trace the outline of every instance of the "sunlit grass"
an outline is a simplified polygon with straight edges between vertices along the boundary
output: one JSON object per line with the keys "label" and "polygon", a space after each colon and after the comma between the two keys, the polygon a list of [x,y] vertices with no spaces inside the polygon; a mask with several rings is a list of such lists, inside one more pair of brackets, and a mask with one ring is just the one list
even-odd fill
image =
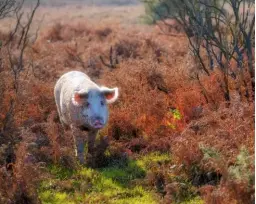
{"label": "sunlit grass", "polygon": [[40,197],[43,202],[43,203],[48,204],[64,204],[62,203],[70,204],[74,204],[75,202],[70,199],[67,193],[63,192],[54,192],[50,190],[45,190],[47,191],[44,191],[40,193]]}
{"label": "sunlit grass", "polygon": [[[160,164],[171,164],[171,158],[169,154],[161,154],[157,152],[142,156],[136,159],[118,160],[110,162],[109,166],[103,168],[95,169],[84,167],[82,167],[77,170],[68,169],[61,166],[53,165],[49,166],[48,170],[52,177],[43,181],[40,186],[39,193],[40,198],[43,204],[49,203],[53,204],[66,203],[89,203],[96,204],[100,203],[119,204],[144,204],[142,203],[150,204],[159,203],[161,196],[154,186],[147,185],[146,176],[149,172],[156,171]],[[185,195],[184,193],[183,204],[204,204],[200,197],[194,197],[194,195]]]}
{"label": "sunlit grass", "polygon": [[204,202],[200,197],[196,197],[192,199],[187,201],[182,202],[181,204],[204,204]]}
{"label": "sunlit grass", "polygon": [[131,185],[131,182],[136,179],[137,180],[145,178],[146,174],[150,167],[152,165],[158,162],[166,162],[170,161],[170,156],[167,154],[152,153],[141,157],[136,160],[129,160],[125,162],[120,162],[114,163],[107,167],[99,169],[94,169],[83,167],[77,170],[68,169],[60,166],[52,165],[47,168],[52,177],[42,182],[39,191],[40,198],[43,204],[49,203],[53,204],[66,203],[78,203],[82,202],[91,203],[118,203],[122,204],[129,203],[146,203],[150,204],[157,203],[157,199],[156,194],[153,189],[145,188],[142,184]]}

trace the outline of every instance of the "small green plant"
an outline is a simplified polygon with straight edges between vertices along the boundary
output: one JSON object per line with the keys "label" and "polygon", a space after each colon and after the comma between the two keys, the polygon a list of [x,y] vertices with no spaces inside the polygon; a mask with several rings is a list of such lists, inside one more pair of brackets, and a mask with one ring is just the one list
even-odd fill
{"label": "small green plant", "polygon": [[253,185],[254,181],[254,173],[253,171],[254,161],[253,157],[249,154],[248,150],[244,147],[241,148],[239,153],[234,164],[228,167],[226,162],[222,155],[216,150],[214,148],[204,147],[202,146],[200,147],[204,155],[203,160],[207,162],[211,161],[211,167],[213,167],[216,169],[220,169],[223,173],[227,173],[227,179],[240,182],[246,182],[250,185]]}
{"label": "small green plant", "polygon": [[214,148],[210,147],[206,147],[202,145],[199,146],[199,147],[203,153],[203,157],[204,155],[203,160],[205,160],[214,159],[219,160],[221,157],[220,153]]}
{"label": "small green plant", "polygon": [[182,204],[204,204],[204,201],[198,196],[194,198],[183,202],[180,203]]}
{"label": "small green plant", "polygon": [[248,150],[244,147],[242,147],[239,154],[238,155],[236,161],[234,165],[230,166],[228,170],[230,179],[235,179],[239,181],[243,181],[245,180],[251,185],[253,185],[254,181],[254,174],[251,168],[254,164],[254,159],[251,155],[250,157]]}
{"label": "small green plant", "polygon": [[170,17],[170,13],[174,13],[173,14],[178,10],[175,11],[175,8],[173,8],[173,4],[172,6],[167,0],[162,1],[156,0],[152,0],[150,1],[146,1],[145,5],[144,3],[145,9],[145,15],[144,19],[147,19],[147,21],[145,21],[145,23],[152,24],[156,23],[159,19],[160,21],[165,15],[165,18]]}
{"label": "small green plant", "polygon": [[207,147],[203,145],[200,144],[199,147],[203,154],[203,159],[202,157],[201,165],[203,164],[205,169],[209,171],[212,171],[220,173],[222,176],[222,178],[226,178],[227,176],[227,172],[228,164],[223,155],[216,149],[212,147]]}
{"label": "small green plant", "polygon": [[50,173],[54,175],[54,177],[55,175],[57,179],[67,179],[71,177],[74,173],[75,171],[73,169],[63,168],[62,166],[58,165],[51,165],[47,168],[49,168]]}
{"label": "small green plant", "polygon": [[167,120],[166,122],[167,126],[174,130],[177,129],[177,123],[182,119],[182,115],[178,109],[170,109],[168,113],[167,114]]}
{"label": "small green plant", "polygon": [[173,118],[177,120],[181,120],[182,116],[179,110],[177,109],[173,109],[175,110],[171,110],[172,114],[173,114]]}

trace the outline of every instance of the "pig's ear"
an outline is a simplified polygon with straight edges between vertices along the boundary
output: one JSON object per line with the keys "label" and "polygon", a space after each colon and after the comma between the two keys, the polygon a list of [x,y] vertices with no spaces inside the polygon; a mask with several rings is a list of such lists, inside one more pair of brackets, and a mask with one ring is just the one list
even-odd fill
{"label": "pig's ear", "polygon": [[85,102],[88,96],[88,94],[85,90],[81,90],[79,91],[75,91],[73,95],[72,100],[73,105],[78,106],[82,106]]}
{"label": "pig's ear", "polygon": [[116,87],[112,89],[108,88],[103,86],[102,88],[101,86],[101,91],[104,95],[106,99],[106,102],[109,104],[115,102],[117,99],[119,94],[118,89],[117,87]]}

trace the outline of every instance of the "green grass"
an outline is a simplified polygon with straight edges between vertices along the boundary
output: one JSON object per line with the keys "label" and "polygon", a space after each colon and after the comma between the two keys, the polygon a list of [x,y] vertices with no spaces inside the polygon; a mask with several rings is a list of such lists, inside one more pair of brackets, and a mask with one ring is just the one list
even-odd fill
{"label": "green grass", "polygon": [[[142,156],[136,160],[121,161],[115,161],[107,167],[98,169],[94,169],[82,167],[78,170],[67,169],[61,166],[51,165],[47,169],[51,176],[42,182],[38,190],[40,198],[43,204],[58,204],[65,203],[69,204],[84,203],[93,203],[126,204],[130,203],[137,204],[145,203],[150,204],[159,203],[159,198],[153,186],[149,187],[143,182],[147,173],[152,167],[157,165],[157,163],[170,162],[170,155],[166,154],[152,153],[145,156]],[[186,202],[190,204],[194,202]],[[200,203],[199,201],[194,203]]]}
{"label": "green grass", "polygon": [[187,201],[182,202],[181,204],[204,204],[203,200],[199,197],[196,197],[192,199]]}
{"label": "green grass", "polygon": [[64,203],[79,203],[83,202],[90,203],[118,203],[122,204],[129,203],[158,203],[155,194],[152,189],[147,189],[141,185],[132,185],[132,181],[143,179],[152,164],[159,162],[170,161],[169,155],[165,154],[153,153],[146,156],[144,156],[136,160],[129,160],[126,162],[115,162],[111,165],[107,167],[98,169],[94,169],[83,167],[77,171],[59,166],[53,165],[48,166],[48,170],[52,177],[41,183],[39,190],[40,198],[43,204],[49,203],[53,204]]}

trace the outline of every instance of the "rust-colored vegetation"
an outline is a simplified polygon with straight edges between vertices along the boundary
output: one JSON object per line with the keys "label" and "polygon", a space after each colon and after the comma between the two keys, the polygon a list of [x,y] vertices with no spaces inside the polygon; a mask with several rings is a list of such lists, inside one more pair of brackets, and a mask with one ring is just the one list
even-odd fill
{"label": "rust-colored vegetation", "polygon": [[[197,192],[206,203],[250,203],[254,198],[254,164],[250,163],[254,157],[254,99],[245,97],[246,90],[241,86],[236,86],[236,82],[230,80],[230,102],[225,101],[222,86],[222,75],[217,72],[212,72],[210,77],[201,73],[199,80],[193,73],[199,67],[198,63],[191,55],[187,40],[180,29],[172,31],[174,35],[162,35],[158,27],[142,25],[136,26],[118,24],[108,19],[103,23],[96,23],[85,17],[75,18],[70,22],[65,20],[42,26],[35,42],[30,42],[24,52],[23,67],[15,79],[13,70],[19,65],[20,49],[19,45],[20,32],[15,33],[11,44],[4,46],[10,36],[3,31],[0,35],[1,46],[0,89],[1,97],[0,106],[0,203],[35,203],[39,202],[34,186],[46,176],[42,169],[49,164],[56,163],[72,168],[77,168],[73,153],[72,138],[70,132],[63,129],[59,122],[54,101],[53,88],[56,81],[64,73],[71,70],[79,70],[85,72],[97,83],[109,86],[116,86],[120,88],[120,97],[117,102],[110,107],[110,116],[108,126],[100,132],[100,136],[108,135],[110,142],[109,152],[112,157],[120,157],[124,154],[134,158],[141,154],[157,151],[171,153],[173,166],[172,174],[189,181],[197,188]],[[175,195],[182,192],[182,188],[172,176],[171,180],[167,169],[171,167],[167,165],[162,168],[156,170],[154,175],[148,175],[149,182],[154,186],[160,180],[164,180],[163,201],[167,203],[175,200]],[[199,179],[209,172],[219,176],[215,184]]]}

